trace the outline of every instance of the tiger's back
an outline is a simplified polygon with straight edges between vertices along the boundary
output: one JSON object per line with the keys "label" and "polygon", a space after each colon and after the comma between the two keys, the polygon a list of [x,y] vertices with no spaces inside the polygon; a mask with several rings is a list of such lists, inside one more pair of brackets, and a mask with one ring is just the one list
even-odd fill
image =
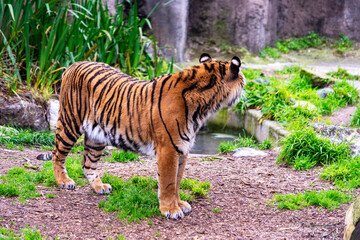
{"label": "tiger's back", "polygon": [[[82,161],[82,167],[85,175],[94,191],[101,194],[111,192],[112,188],[109,184],[103,184],[96,171],[98,161],[106,145],[110,144],[124,149],[143,153],[149,155],[156,155],[158,167],[160,211],[168,217],[176,219],[183,217],[185,213],[192,211],[190,205],[179,198],[179,188],[188,153],[194,142],[196,133],[209,116],[220,108],[234,103],[238,98],[245,83],[245,78],[239,69],[241,64],[240,59],[235,57],[229,62],[213,61],[208,54],[203,54],[200,58],[200,64],[174,74],[163,75],[150,81],[142,81],[129,76],[103,63],[87,62],[79,62],[72,65],[64,72],[60,95],[60,106],[56,131],[55,147],[52,153],[55,177],[59,186],[68,189],[75,189],[75,183],[68,177],[65,167],[65,158],[78,138],[83,134],[85,135],[84,146],[84,157]],[[45,160],[49,157],[39,157]]]}

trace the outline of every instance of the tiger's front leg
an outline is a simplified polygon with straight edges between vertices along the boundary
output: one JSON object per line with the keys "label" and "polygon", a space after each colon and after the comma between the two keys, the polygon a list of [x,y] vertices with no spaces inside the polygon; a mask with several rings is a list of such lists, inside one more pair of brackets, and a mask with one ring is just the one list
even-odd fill
{"label": "tiger's front leg", "polygon": [[84,156],[82,160],[82,167],[84,174],[89,182],[89,183],[91,187],[96,193],[101,194],[109,193],[113,190],[110,184],[103,184],[96,170],[97,168],[97,164],[105,148],[105,144],[101,144],[94,141],[88,138],[86,134],[85,133],[84,150]]}
{"label": "tiger's front leg", "polygon": [[191,207],[189,203],[185,201],[180,200],[180,194],[179,196],[180,190],[180,186],[183,175],[184,170],[186,165],[187,157],[188,157],[187,154],[185,155],[181,155],[178,160],[178,165],[176,189],[176,195],[178,200],[178,204],[184,214],[191,212]]}
{"label": "tiger's front leg", "polygon": [[157,155],[158,169],[159,192],[160,212],[168,218],[174,219],[183,218],[184,214],[179,205],[178,200],[179,198],[177,188],[178,157],[178,153],[172,148],[166,146],[158,149],[156,155]]}

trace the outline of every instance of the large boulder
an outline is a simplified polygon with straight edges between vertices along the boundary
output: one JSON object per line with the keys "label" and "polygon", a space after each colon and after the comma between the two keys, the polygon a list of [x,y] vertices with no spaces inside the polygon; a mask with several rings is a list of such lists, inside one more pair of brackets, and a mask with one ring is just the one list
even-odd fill
{"label": "large boulder", "polygon": [[358,196],[355,200],[350,206],[347,212],[346,211],[345,224],[344,235],[343,239],[346,240],[356,240],[360,239],[360,221],[359,223],[360,217],[360,196]]}
{"label": "large boulder", "polygon": [[46,119],[45,115],[46,111],[43,106],[39,104],[33,99],[32,95],[29,94],[25,96],[4,96],[0,95],[0,125],[10,125],[21,128],[29,128],[36,131],[45,130],[49,129],[49,125]]}

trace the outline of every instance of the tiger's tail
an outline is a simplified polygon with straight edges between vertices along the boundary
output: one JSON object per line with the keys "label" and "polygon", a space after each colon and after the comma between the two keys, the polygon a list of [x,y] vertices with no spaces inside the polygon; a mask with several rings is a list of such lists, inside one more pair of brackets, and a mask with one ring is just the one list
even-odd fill
{"label": "tiger's tail", "polygon": [[52,160],[52,153],[47,153],[49,154],[41,154],[36,157],[38,158],[36,159],[45,161]]}

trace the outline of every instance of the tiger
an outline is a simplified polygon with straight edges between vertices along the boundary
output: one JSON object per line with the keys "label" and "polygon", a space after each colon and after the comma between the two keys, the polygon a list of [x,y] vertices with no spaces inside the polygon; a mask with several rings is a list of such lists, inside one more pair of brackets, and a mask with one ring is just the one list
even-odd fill
{"label": "tiger", "polygon": [[151,156],[156,156],[157,163],[158,191],[159,207],[161,214],[170,219],[179,219],[192,210],[190,204],[180,199],[179,194],[179,189],[189,151],[194,143],[196,134],[200,128],[211,114],[223,107],[233,105],[240,96],[246,80],[240,69],[241,61],[236,55],[228,62],[213,60],[208,53],[203,53],[199,59],[199,64],[176,73],[163,75],[148,81],[136,79],[104,63],[94,62],[75,62],[64,71],[60,90],[58,118],[55,133],[55,146],[50,154],[40,154],[37,158],[41,160],[52,160],[55,179],[59,187],[70,190],[75,189],[75,182],[68,176],[65,166],[66,157],[80,136],[84,134],[84,153],[81,163],[84,174],[92,189],[98,194],[110,193],[112,189],[111,185],[102,182],[97,171],[97,164],[107,144],[129,151],[139,152]]}

